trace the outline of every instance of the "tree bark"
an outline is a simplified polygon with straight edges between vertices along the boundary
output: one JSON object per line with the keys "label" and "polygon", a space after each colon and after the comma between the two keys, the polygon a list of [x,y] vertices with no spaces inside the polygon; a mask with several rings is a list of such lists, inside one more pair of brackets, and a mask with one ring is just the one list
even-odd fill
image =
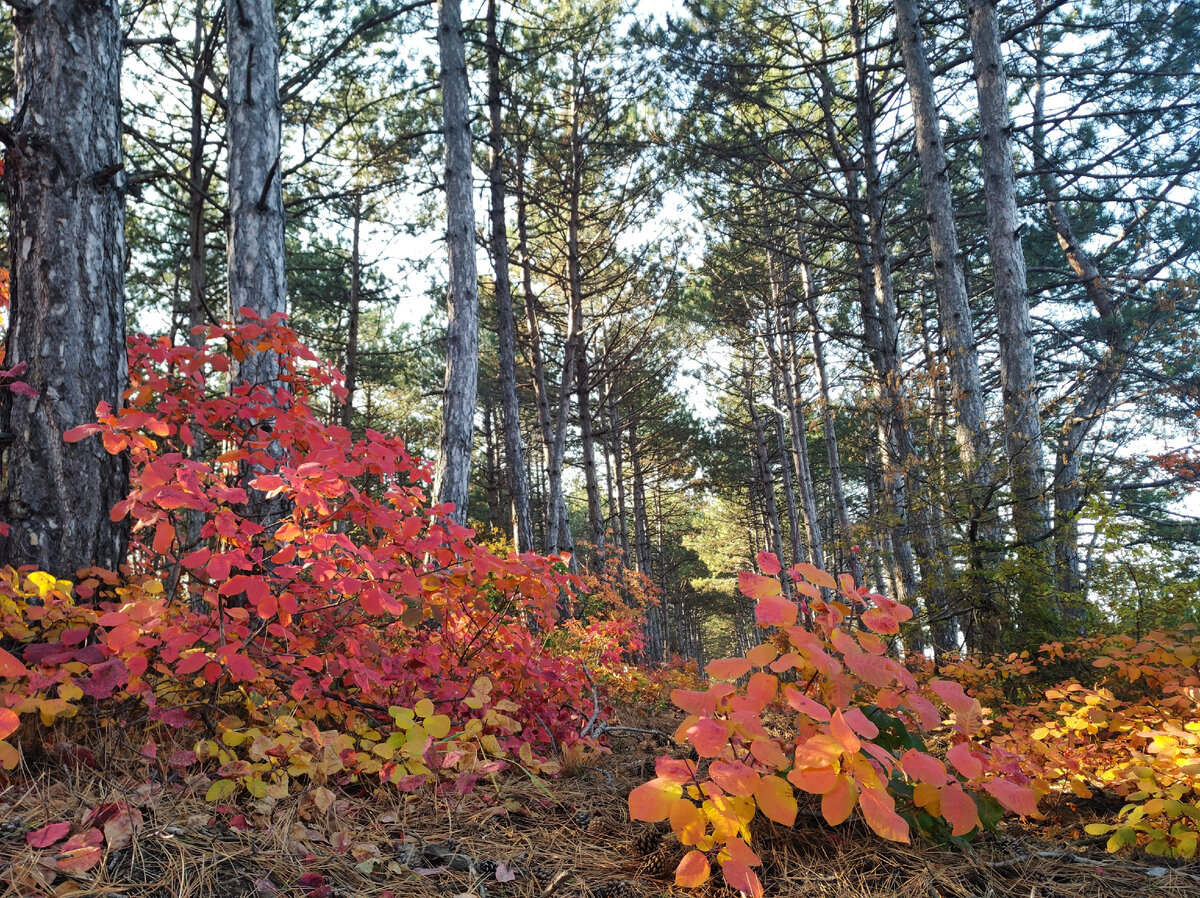
{"label": "tree bark", "polygon": [[961,260],[947,161],[940,125],[933,77],[923,43],[915,0],[895,0],[898,33],[904,60],[913,115],[921,185],[927,216],[933,280],[939,310],[938,323],[949,372],[955,415],[955,438],[968,500],[968,519],[975,599],[973,635],[978,636],[980,647],[987,651],[997,649],[1002,617],[995,588],[984,571],[995,563],[1003,538],[1000,520],[989,506],[995,488],[972,317]]}
{"label": "tree bark", "polygon": [[360,238],[362,215],[361,194],[356,193],[353,199],[352,216],[352,240],[350,262],[350,280],[348,301],[348,325],[345,358],[344,384],[346,392],[341,409],[341,424],[348,430],[352,428],[354,409],[353,402],[357,383],[358,367],[358,338],[360,323],[361,297],[361,265]]}
{"label": "tree bark", "polygon": [[519,553],[533,549],[528,478],[526,474],[525,450],[521,432],[515,356],[515,323],[509,267],[509,251],[505,213],[506,188],[503,170],[503,153],[504,147],[500,71],[501,49],[498,34],[497,0],[489,0],[487,10],[487,33],[489,136],[490,156],[489,179],[491,202],[491,246],[495,281],[502,422],[504,434],[507,483],[511,498],[513,514],[513,541]]}
{"label": "tree bark", "polygon": [[990,253],[994,272],[994,293],[998,324],[1005,438],[1012,473],[1013,521],[1022,560],[1022,599],[1027,602],[1039,603],[1050,568],[1047,549],[1049,532],[1038,391],[1033,350],[1025,264],[1020,235],[1022,227],[1017,205],[1011,123],[999,28],[995,7],[989,2],[974,2],[968,7],[980,121],[980,141]]}
{"label": "tree bark", "polygon": [[15,16],[16,116],[4,165],[10,218],[10,322],[2,367],[27,366],[19,378],[38,392],[34,397],[5,392],[0,417],[4,439],[10,440],[4,458],[0,520],[12,528],[0,544],[0,564],[31,565],[60,577],[73,577],[79,569],[98,565],[115,571],[125,559],[128,528],[109,519],[109,510],[128,493],[128,469],[125,457],[108,454],[96,438],[65,444],[62,433],[77,425],[93,422],[100,401],[116,410],[128,379],[125,343],[123,171],[120,110],[121,20],[117,0],[81,4],[68,0],[43,0]]}
{"label": "tree bark", "polygon": [[764,507],[769,539],[773,553],[781,562],[785,558],[782,547],[781,526],[775,494],[775,486],[771,470],[764,425],[757,409],[751,378],[747,369],[743,376],[745,388],[745,400],[755,438],[756,461],[764,500]]}
{"label": "tree bark", "polygon": [[447,243],[449,262],[447,301],[448,321],[446,335],[447,358],[438,453],[433,488],[438,503],[455,506],[447,517],[460,524],[466,523],[478,379],[478,290],[475,251],[475,229],[468,73],[465,58],[461,0],[439,0],[438,35],[445,157],[445,185],[447,209]]}
{"label": "tree bark", "polygon": [[[281,112],[278,71],[279,49],[273,0],[235,0],[229,11],[228,28],[229,73],[227,103],[229,208],[228,253],[228,286],[231,318],[242,321],[241,309],[248,308],[264,319],[286,311],[284,213],[281,184]],[[279,378],[279,362],[273,353],[253,353],[237,366],[235,381],[252,384],[270,384]]]}

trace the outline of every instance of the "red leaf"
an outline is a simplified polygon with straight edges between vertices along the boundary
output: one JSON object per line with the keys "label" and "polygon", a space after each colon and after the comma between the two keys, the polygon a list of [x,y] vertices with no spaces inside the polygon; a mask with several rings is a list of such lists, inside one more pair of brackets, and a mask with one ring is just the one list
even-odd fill
{"label": "red leaf", "polygon": [[61,822],[50,824],[26,834],[27,844],[34,848],[39,849],[47,848],[65,838],[71,829],[71,822]]}
{"label": "red leaf", "polygon": [[778,559],[773,553],[765,552],[757,553],[757,562],[760,569],[764,574],[773,576],[779,574],[782,569]]}

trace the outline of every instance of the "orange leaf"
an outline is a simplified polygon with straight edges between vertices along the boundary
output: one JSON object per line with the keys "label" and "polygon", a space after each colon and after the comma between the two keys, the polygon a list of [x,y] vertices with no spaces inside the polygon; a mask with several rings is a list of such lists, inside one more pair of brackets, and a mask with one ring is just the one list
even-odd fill
{"label": "orange leaf", "polygon": [[710,864],[706,855],[698,850],[692,850],[687,853],[680,862],[675,872],[675,884],[682,888],[696,888],[709,878],[711,870]]}
{"label": "orange leaf", "polygon": [[759,808],[768,819],[786,826],[792,826],[799,811],[792,784],[777,776],[764,776],[759,779],[754,789],[754,795]]}
{"label": "orange leaf", "polygon": [[706,835],[707,819],[703,813],[690,799],[680,797],[672,802],[669,813],[669,819],[671,827],[683,845],[695,845]]}
{"label": "orange leaf", "polygon": [[751,668],[751,663],[744,657],[732,657],[712,661],[704,668],[711,678],[718,680],[735,680],[748,673]]}
{"label": "orange leaf", "polygon": [[0,677],[9,678],[24,676],[28,676],[30,672],[21,662],[21,661],[4,649],[0,647]]}
{"label": "orange leaf", "polygon": [[738,579],[739,590],[749,598],[760,599],[774,598],[781,596],[781,585],[777,579],[752,572],[739,572]]}
{"label": "orange leaf", "polygon": [[882,789],[864,789],[859,798],[859,803],[866,821],[870,828],[883,838],[893,841],[905,843],[910,842],[908,824],[895,810],[894,799]]}
{"label": "orange leaf", "polygon": [[798,618],[798,607],[795,602],[779,597],[764,597],[758,601],[755,611],[756,623],[760,626],[792,627]]}
{"label": "orange leaf", "polygon": [[779,560],[773,553],[763,552],[757,553],[757,564],[764,574],[771,575],[778,575],[782,569]]}
{"label": "orange leaf", "polygon": [[716,758],[710,765],[708,773],[710,778],[728,794],[736,796],[746,796],[754,794],[761,778],[759,774],[747,765],[739,761],[724,761]]}
{"label": "orange leaf", "polygon": [[837,825],[845,821],[849,817],[858,800],[858,791],[856,786],[850,778],[844,775],[837,775],[834,780],[833,786],[825,792],[822,798],[822,815],[830,825]]}
{"label": "orange leaf", "polygon": [[942,789],[940,806],[941,814],[946,820],[952,824],[952,836],[958,836],[966,835],[979,825],[978,809],[974,800],[956,783]]}
{"label": "orange leaf", "polygon": [[837,584],[833,577],[827,572],[816,567],[808,562],[798,564],[791,568],[791,572],[794,578],[798,574],[816,586],[836,590]]}
{"label": "orange leaf", "polygon": [[628,804],[631,819],[654,823],[668,820],[673,802],[681,796],[682,790],[679,784],[669,782],[661,778],[656,778],[635,788],[628,797]]}
{"label": "orange leaf", "polygon": [[770,643],[763,643],[754,647],[748,651],[745,657],[754,667],[762,667],[772,662],[778,655],[778,650],[774,644]]}
{"label": "orange leaf", "polygon": [[742,862],[731,859],[722,863],[722,871],[725,879],[729,886],[738,891],[745,893],[753,898],[763,898],[764,892],[760,881],[752,869]]}
{"label": "orange leaf", "polygon": [[12,734],[19,726],[19,716],[9,708],[0,708],[0,739],[3,739]]}
{"label": "orange leaf", "polygon": [[860,741],[839,710],[833,713],[830,724],[830,734],[841,744],[845,751],[852,754],[858,752],[861,747]]}

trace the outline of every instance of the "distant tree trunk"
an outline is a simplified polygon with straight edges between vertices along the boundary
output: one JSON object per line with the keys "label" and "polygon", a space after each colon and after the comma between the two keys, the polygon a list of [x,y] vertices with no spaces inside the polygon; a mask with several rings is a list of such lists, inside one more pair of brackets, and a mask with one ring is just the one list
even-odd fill
{"label": "distant tree trunk", "polygon": [[[791,560],[793,564],[808,560],[805,541],[801,534],[799,509],[797,504],[791,464],[787,463],[788,456],[787,431],[783,415],[775,409],[771,416],[774,427],[780,458],[786,461],[781,467],[784,494],[787,513],[791,546]],[[773,398],[776,409],[785,401],[780,394],[777,372],[773,372],[772,385]],[[786,562],[786,558],[781,558],[780,562]]]}
{"label": "distant tree trunk", "polygon": [[204,116],[205,80],[210,77],[215,55],[217,39],[221,31],[224,13],[212,18],[206,15],[205,0],[195,0],[193,41],[191,49],[190,124],[188,155],[188,275],[189,289],[187,315],[188,343],[198,348],[203,342],[202,334],[192,333],[192,329],[210,323],[214,317],[207,305],[206,239],[204,212],[215,171],[214,163],[207,159]]}
{"label": "distant tree trunk", "polygon": [[500,506],[501,500],[497,442],[494,423],[494,407],[489,397],[484,399],[483,406],[483,421],[485,480],[484,484],[488,510],[488,524],[493,527],[499,527],[501,522]]}
{"label": "distant tree trunk", "polygon": [[815,566],[825,570],[824,543],[820,525],[815,485],[813,480],[808,452],[807,433],[807,414],[803,397],[799,390],[799,360],[795,343],[795,320],[790,308],[785,316],[780,317],[780,366],[792,433],[792,451],[797,477],[797,481],[807,532],[807,555]]}
{"label": "distant tree trunk", "polygon": [[357,384],[358,366],[358,339],[360,323],[361,291],[361,269],[360,236],[362,216],[361,194],[356,193],[353,199],[352,216],[352,240],[350,260],[350,282],[349,291],[347,336],[344,373],[346,394],[341,406],[341,424],[348,430],[352,428],[354,409],[353,401]]}
{"label": "distant tree trunk", "polygon": [[120,104],[121,22],[117,0],[80,4],[69,0],[46,0],[23,7],[14,18],[16,115],[4,164],[10,220],[10,319],[3,367],[27,366],[19,378],[38,392],[36,397],[5,392],[0,413],[2,437],[8,441],[0,486],[0,521],[12,527],[8,537],[0,540],[0,565],[32,565],[64,579],[91,565],[116,570],[126,557],[127,527],[110,521],[109,510],[128,493],[128,468],[125,456],[109,455],[97,438],[64,444],[64,431],[94,421],[98,402],[118,409],[128,377],[125,347],[123,193]]}
{"label": "distant tree trunk", "polygon": [[514,544],[519,552],[528,552],[533,548],[528,479],[526,475],[525,452],[521,433],[515,355],[515,324],[509,268],[509,252],[505,213],[506,193],[503,169],[503,139],[500,70],[501,49],[497,31],[497,0],[489,0],[487,10],[488,97],[490,161],[489,176],[491,203],[491,244],[495,283],[502,414],[505,444],[506,476],[512,503]]}
{"label": "distant tree trunk", "polygon": [[1023,570],[1021,584],[1023,601],[1037,603],[1045,596],[1045,578],[1050,572],[1048,549],[1049,526],[1042,452],[1042,438],[1025,265],[1020,235],[1022,224],[1017,207],[1011,121],[996,8],[989,2],[971,2],[969,9],[970,25],[980,120],[980,141],[990,253],[994,272],[1006,443],[1012,472],[1013,518]]}
{"label": "distant tree trunk", "polygon": [[610,448],[613,458],[617,497],[617,520],[618,542],[623,555],[623,563],[627,568],[631,563],[630,553],[626,493],[625,488],[622,443],[621,436],[623,432],[619,407],[614,386],[610,388],[609,401],[610,419],[609,424]]}
{"label": "distant tree trunk", "polygon": [[[240,0],[231,7],[227,28],[229,65],[227,101],[229,209],[228,252],[228,286],[231,317],[242,321],[241,308],[249,308],[263,319],[286,311],[284,213],[281,184],[281,113],[278,71],[279,49],[273,0]],[[245,384],[271,384],[279,377],[279,363],[273,352],[253,353],[239,364],[235,379]]]}
{"label": "distant tree trunk", "polygon": [[[527,199],[525,187],[525,162],[523,146],[518,145],[515,169],[518,239],[518,247],[522,277],[522,289],[528,335],[530,361],[542,449],[542,477],[551,479],[552,462],[551,455],[554,438],[540,328],[533,285],[532,261],[529,242],[527,216]],[[542,490],[543,502],[543,552],[551,552],[552,529],[557,533],[557,520],[562,489],[556,490],[547,482]]]}
{"label": "distant tree trunk", "polygon": [[814,354],[814,364],[817,371],[824,439],[829,467],[831,496],[840,532],[849,562],[850,572],[856,583],[862,584],[862,572],[858,555],[851,543],[850,519],[845,493],[836,428],[836,420],[831,400],[825,364],[824,346],[821,336],[821,325],[816,302],[816,289],[813,279],[803,232],[798,229],[797,236],[803,297],[812,330],[812,342]]}
{"label": "distant tree trunk", "polygon": [[652,580],[653,570],[651,557],[645,487],[636,419],[631,419],[628,425],[628,433],[629,455],[632,469],[633,487],[633,508],[636,558],[639,572]]}
{"label": "distant tree trunk", "polygon": [[1002,614],[995,589],[985,571],[993,566],[1003,539],[1000,519],[988,508],[994,491],[994,472],[990,455],[972,316],[960,256],[948,168],[938,114],[933,78],[921,36],[915,0],[895,0],[898,32],[905,64],[915,127],[922,191],[928,218],[933,280],[939,308],[938,323],[950,377],[955,414],[955,434],[963,477],[968,487],[972,565],[976,605],[974,612],[979,647],[986,651],[998,650]]}
{"label": "distant tree trunk", "polygon": [[588,512],[589,538],[593,545],[597,560],[601,563],[606,553],[606,535],[595,453],[595,442],[590,392],[590,379],[586,345],[581,344],[577,364],[576,386],[581,436],[581,443]]}
{"label": "distant tree trunk", "polygon": [[745,400],[755,438],[756,461],[764,500],[764,505],[768,534],[772,551],[782,562],[785,558],[782,547],[781,526],[775,494],[775,486],[771,470],[764,424],[758,411],[751,378],[747,369],[743,376],[745,388]]}
{"label": "distant tree trunk", "polygon": [[438,36],[442,98],[449,267],[447,302],[448,320],[446,335],[447,356],[439,447],[433,487],[438,503],[451,503],[455,506],[449,517],[461,525],[466,522],[478,379],[478,290],[475,254],[475,229],[468,73],[465,60],[461,0],[439,0]]}
{"label": "distant tree trunk", "polygon": [[952,634],[949,624],[943,574],[925,508],[909,501],[919,464],[907,414],[899,352],[899,330],[884,211],[883,192],[877,161],[874,115],[866,77],[863,34],[857,19],[857,3],[852,2],[851,11],[855,18],[857,100],[856,111],[863,142],[865,178],[865,206],[869,230],[865,244],[871,261],[872,285],[861,297],[865,339],[875,372],[875,386],[879,403],[880,439],[885,487],[892,502],[898,530],[893,533],[893,553],[906,594],[916,584],[912,556],[920,560],[926,610],[936,654],[952,647]]}

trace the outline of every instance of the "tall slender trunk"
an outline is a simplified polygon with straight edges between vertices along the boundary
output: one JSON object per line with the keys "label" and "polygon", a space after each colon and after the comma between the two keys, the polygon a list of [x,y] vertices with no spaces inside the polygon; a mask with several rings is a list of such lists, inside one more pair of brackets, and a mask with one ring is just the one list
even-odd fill
{"label": "tall slender trunk", "polygon": [[500,506],[501,502],[498,451],[495,429],[494,407],[489,397],[483,401],[483,425],[484,447],[485,479],[484,485],[488,510],[488,524],[493,527],[499,527],[501,523]]}
{"label": "tall slender trunk", "polygon": [[1020,584],[1024,603],[1040,604],[1044,597],[1045,576],[1050,572],[1048,546],[1049,524],[1043,463],[1042,437],[1025,264],[1020,235],[1022,226],[1017,204],[1011,122],[999,27],[995,7],[990,2],[972,2],[968,7],[980,121],[980,141],[989,244],[994,276],[994,294],[998,324],[1005,438],[1012,474],[1013,518],[1024,575]]}
{"label": "tall slender trunk", "polygon": [[807,432],[807,413],[798,382],[800,372],[799,359],[795,343],[795,319],[790,305],[780,324],[781,340],[781,352],[780,365],[792,432],[792,450],[797,476],[797,480],[807,531],[809,557],[815,566],[825,569],[825,552],[815,488],[808,451]]}
{"label": "tall slender trunk", "polygon": [[213,317],[207,305],[206,235],[204,213],[215,170],[213,163],[207,159],[206,125],[204,117],[205,82],[211,75],[217,41],[225,17],[223,4],[215,17],[206,16],[205,0],[195,0],[193,41],[191,49],[190,116],[188,159],[188,303],[186,316],[189,345],[199,348],[204,336],[191,330],[210,322]]}
{"label": "tall slender trunk", "polygon": [[[228,287],[231,317],[242,321],[241,308],[248,308],[264,319],[286,311],[284,213],[281,183],[281,112],[278,69],[279,49],[273,0],[239,0],[231,6],[227,24],[229,65],[227,100],[229,211],[228,252]],[[238,365],[236,380],[251,384],[270,384],[279,377],[279,361],[272,352],[253,353]]]}
{"label": "tall slender trunk", "polygon": [[623,563],[627,568],[631,563],[627,514],[627,508],[621,435],[623,431],[618,400],[615,394],[616,383],[610,388],[609,401],[610,415],[609,419],[610,449],[613,459],[617,498],[617,520],[618,542],[623,555]]}
{"label": "tall slender trunk", "polygon": [[765,516],[770,544],[773,552],[780,560],[784,560],[782,545],[781,526],[775,494],[775,486],[771,470],[764,424],[758,411],[751,378],[748,369],[743,375],[746,405],[754,432],[756,460],[764,502]]}
{"label": "tall slender trunk", "polygon": [[125,558],[128,528],[109,519],[110,508],[127,495],[128,473],[126,457],[107,454],[99,439],[63,443],[65,430],[94,420],[98,402],[118,409],[128,377],[125,346],[123,170],[120,109],[121,19],[117,0],[80,4],[70,0],[43,0],[14,15],[16,111],[4,164],[10,227],[10,322],[3,361],[4,368],[27,366],[19,378],[38,392],[35,397],[5,391],[0,413],[0,431],[7,440],[0,493],[0,521],[12,528],[0,542],[0,564],[34,565],[59,577],[73,577],[78,569],[96,565],[115,571]]}
{"label": "tall slender trunk", "polygon": [[361,266],[360,237],[362,216],[361,193],[356,193],[353,198],[352,215],[352,237],[350,261],[350,275],[347,334],[345,357],[344,383],[346,394],[341,406],[341,423],[348,431],[352,427],[354,411],[354,395],[356,389],[359,363],[358,356],[358,341],[360,322],[361,294]]}
{"label": "tall slender trunk", "polygon": [[587,502],[589,539],[593,545],[598,565],[601,565],[606,552],[606,536],[597,469],[590,390],[590,380],[586,346],[581,339],[576,368],[576,385],[584,474]]}
{"label": "tall slender trunk", "polygon": [[875,372],[885,482],[896,518],[897,532],[893,532],[893,552],[906,593],[915,580],[912,555],[920,561],[922,586],[935,654],[953,647],[953,639],[949,621],[942,564],[936,549],[926,510],[921,503],[909,503],[920,467],[907,414],[900,357],[900,341],[875,134],[875,122],[867,78],[864,35],[858,17],[857,2],[850,3],[855,22],[854,35],[856,50],[856,111],[863,142],[863,165],[865,176],[865,206],[869,231],[866,244],[871,262],[872,288],[861,296],[866,342]]}
{"label": "tall slender trunk", "polygon": [[441,427],[433,490],[439,504],[453,503],[449,517],[460,525],[466,522],[478,379],[478,290],[475,251],[475,228],[468,72],[465,59],[461,0],[439,0],[438,36],[445,156],[445,186],[447,210],[447,244],[449,260],[447,301],[448,321],[446,335],[447,363],[444,384]]}
{"label": "tall slender trunk", "polygon": [[990,454],[973,323],[959,249],[947,161],[939,120],[933,77],[923,43],[915,0],[895,0],[894,5],[915,125],[915,135],[922,191],[927,215],[933,282],[939,310],[938,323],[949,371],[955,414],[955,435],[968,501],[968,526],[975,598],[973,634],[984,651],[997,650],[1002,614],[997,591],[986,569],[994,566],[1003,540],[1002,523],[990,506],[995,476]]}
{"label": "tall slender trunk", "polygon": [[633,509],[636,559],[639,572],[649,578],[653,578],[653,568],[651,556],[646,501],[645,485],[637,423],[636,419],[631,418],[628,425],[628,437],[629,455],[632,469],[633,489]]}
{"label": "tall slender trunk", "polygon": [[[528,233],[524,146],[518,143],[515,170],[518,240],[525,317],[528,332],[529,356],[542,448],[542,478],[547,481],[551,478],[551,451],[554,444],[553,427],[546,379],[544,355],[533,284],[532,263]],[[562,499],[561,490],[556,491],[545,481],[542,491],[543,501],[543,551],[551,552],[552,529],[557,543],[557,520]]]}
{"label": "tall slender trunk", "polygon": [[830,473],[830,489],[841,540],[846,553],[851,574],[857,584],[862,582],[862,571],[858,555],[851,543],[851,527],[844,486],[836,428],[836,419],[831,399],[825,361],[824,345],[821,335],[821,324],[817,306],[816,291],[803,232],[798,228],[797,233],[799,263],[803,298],[810,323],[815,366],[817,373],[824,441]]}
{"label": "tall slender trunk", "polygon": [[487,10],[487,31],[489,138],[490,156],[489,179],[491,206],[491,241],[497,314],[500,388],[505,447],[506,476],[512,504],[514,544],[519,552],[530,551],[533,547],[528,479],[526,474],[525,451],[521,433],[516,368],[515,327],[509,266],[509,251],[505,213],[506,189],[503,168],[504,145],[500,73],[501,48],[498,36],[497,0],[489,0]]}
{"label": "tall slender trunk", "polygon": [[781,394],[779,373],[777,369],[772,371],[772,387],[774,410],[771,416],[780,457],[784,462],[781,467],[782,481],[788,520],[791,549],[791,559],[794,564],[808,560],[807,545],[801,534],[800,517],[793,480],[792,467],[788,460],[787,428],[782,414],[777,409],[787,402]]}

